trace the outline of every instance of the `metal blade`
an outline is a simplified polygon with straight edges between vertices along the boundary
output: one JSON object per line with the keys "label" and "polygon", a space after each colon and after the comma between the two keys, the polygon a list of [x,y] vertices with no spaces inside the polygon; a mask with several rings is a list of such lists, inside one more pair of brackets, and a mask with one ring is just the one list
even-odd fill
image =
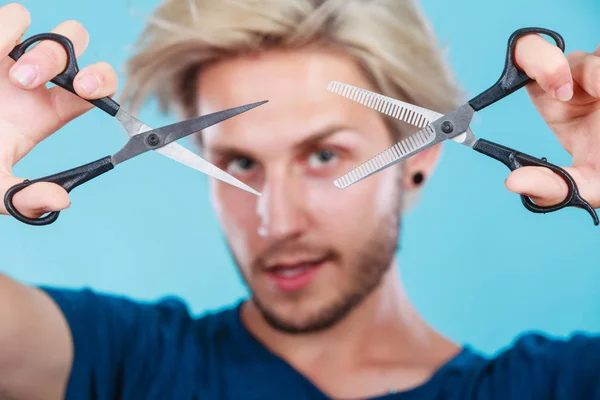
{"label": "metal blade", "polygon": [[[153,150],[184,165],[197,170],[217,179],[254,194],[260,196],[261,194],[202,158],[183,146],[175,142],[172,142],[162,147]],[[116,117],[121,123],[130,138],[132,137],[153,129],[121,109],[117,113]]]}
{"label": "metal blade", "polygon": [[192,134],[201,131],[206,128],[216,124],[257,107],[268,102],[269,101],[263,101],[233,108],[217,112],[177,123],[157,129],[154,132],[162,139],[160,143],[167,144]]}
{"label": "metal blade", "polygon": [[177,140],[200,131],[206,128],[266,103],[268,101],[263,101],[213,113],[203,116],[171,124],[160,128],[134,135],[130,139],[123,148],[112,156],[114,166],[150,150],[155,150]]}
{"label": "metal blade", "polygon": [[432,126],[428,125],[425,128],[411,135],[368,160],[362,163],[333,182],[339,188],[345,188],[399,162],[404,159],[438,143],[446,139],[438,136]]}
{"label": "metal blade", "polygon": [[404,159],[414,155],[445,140],[461,137],[460,143],[467,146],[472,147],[476,140],[471,130],[469,125],[474,113],[474,109],[467,103],[466,104],[434,121],[416,133],[411,135],[365,162],[361,164],[334,181],[335,185],[340,188],[345,188],[383,169],[393,165]]}
{"label": "metal blade", "polygon": [[328,91],[337,94],[385,114],[399,120],[417,127],[422,128],[434,121],[442,117],[444,115],[434,111],[395,99],[347,84],[336,81],[332,81],[328,86]]}
{"label": "metal blade", "polygon": [[[397,119],[420,128],[435,121],[443,116],[443,114],[418,106],[392,98],[339,82],[333,81],[328,85],[328,90],[334,93],[338,94]],[[461,144],[466,144],[472,134],[470,131],[448,139]]]}
{"label": "metal blade", "polygon": [[130,138],[136,135],[153,129],[151,128],[127,112],[120,108],[115,116],[115,117],[121,124]]}
{"label": "metal blade", "polygon": [[[332,81],[328,86],[328,90],[399,120],[423,129],[406,138],[361,164],[334,181],[335,185],[340,188],[347,187],[403,160],[443,141],[449,139],[471,147],[476,140],[468,125],[473,114],[473,110],[467,105],[462,106],[458,109],[446,115],[421,107],[337,81]],[[457,126],[447,133],[440,133],[442,119],[452,122],[459,122]]]}
{"label": "metal blade", "polygon": [[[236,178],[225,172],[197,155],[188,149],[175,143],[171,143],[161,148],[155,150],[156,151],[191,168],[198,170],[214,178],[259,196],[261,196],[261,194],[249,186],[236,179]],[[172,146],[177,144],[177,147]]]}

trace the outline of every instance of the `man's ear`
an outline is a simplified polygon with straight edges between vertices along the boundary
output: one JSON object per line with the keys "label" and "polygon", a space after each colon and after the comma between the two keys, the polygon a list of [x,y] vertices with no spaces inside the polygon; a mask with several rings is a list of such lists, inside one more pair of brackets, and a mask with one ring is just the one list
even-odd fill
{"label": "man's ear", "polygon": [[432,174],[439,158],[442,144],[440,143],[421,152],[407,159],[404,163],[403,167],[402,182],[401,180],[403,191],[402,208],[401,212],[407,212],[417,204],[420,198],[421,188]]}
{"label": "man's ear", "polygon": [[411,191],[419,189],[433,173],[439,159],[442,144],[440,143],[425,150],[407,159],[404,165],[404,170],[402,182],[402,186],[405,191]]}

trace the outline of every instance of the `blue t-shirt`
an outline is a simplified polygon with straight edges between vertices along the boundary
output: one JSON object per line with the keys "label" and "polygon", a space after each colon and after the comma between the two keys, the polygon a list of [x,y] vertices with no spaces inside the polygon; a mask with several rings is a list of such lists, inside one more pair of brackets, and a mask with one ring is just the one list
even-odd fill
{"label": "blue t-shirt", "polygon": [[[217,399],[254,400],[283,400],[328,399],[320,390],[283,360],[268,350],[244,328],[239,317],[240,303],[223,311],[192,317],[184,303],[177,299],[163,299],[154,303],[136,302],[126,298],[98,293],[88,290],[64,290],[44,288],[59,305],[67,319],[74,341],[74,360],[67,391],[67,399],[85,400],[142,399],[212,400]],[[377,400],[448,399],[508,400],[515,399],[600,399],[600,338],[579,334],[566,339],[552,339],[540,334],[528,333],[515,340],[513,344],[493,357],[485,357],[468,347],[442,367],[425,383],[408,391],[377,397]]]}

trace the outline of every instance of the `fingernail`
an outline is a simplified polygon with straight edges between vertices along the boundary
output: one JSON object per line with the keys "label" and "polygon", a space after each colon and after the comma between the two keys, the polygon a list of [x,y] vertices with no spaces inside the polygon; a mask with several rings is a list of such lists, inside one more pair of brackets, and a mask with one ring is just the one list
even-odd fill
{"label": "fingernail", "polygon": [[555,95],[556,98],[561,101],[566,101],[570,100],[573,94],[573,89],[571,84],[565,84],[558,89],[556,90]]}
{"label": "fingernail", "polygon": [[11,71],[12,76],[24,87],[28,87],[31,86],[37,76],[39,66],[35,65],[25,64],[27,65],[21,65]]}
{"label": "fingernail", "polygon": [[85,74],[87,75],[83,75],[79,80],[79,83],[82,89],[89,95],[91,95],[95,93],[99,86],[99,84],[98,80],[95,76],[90,74]]}

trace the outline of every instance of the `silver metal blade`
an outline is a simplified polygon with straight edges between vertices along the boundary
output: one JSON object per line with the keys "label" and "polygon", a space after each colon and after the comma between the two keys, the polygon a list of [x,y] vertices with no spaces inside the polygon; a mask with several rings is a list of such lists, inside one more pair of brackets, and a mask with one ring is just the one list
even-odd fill
{"label": "silver metal blade", "polygon": [[446,139],[437,135],[435,130],[431,125],[427,125],[421,130],[413,134],[359,165],[334,181],[334,184],[339,188],[345,188],[399,162],[404,159],[415,154]]}
{"label": "silver metal blade", "polygon": [[[337,81],[332,81],[328,86],[328,90],[392,117],[422,129],[359,165],[334,181],[335,185],[340,188],[347,187],[403,160],[439,143],[447,139],[472,147],[475,142],[475,138],[469,126],[470,121],[474,111],[466,104],[446,115],[421,107]],[[441,128],[442,121],[456,123],[450,133],[442,133]]]}
{"label": "silver metal blade", "polygon": [[[183,146],[175,142],[172,142],[164,146],[156,149],[155,151],[184,165],[239,188],[259,196],[262,195],[252,188],[233,177]],[[130,138],[145,132],[151,131],[153,129],[121,109],[117,113],[116,117],[121,123]]]}
{"label": "silver metal blade", "polygon": [[224,121],[268,102],[269,101],[263,101],[249,104],[216,112],[210,114],[180,122],[161,128],[155,130],[154,132],[162,139],[161,142],[166,144],[180,139],[184,137],[201,131],[211,126]]}
{"label": "silver metal blade", "polygon": [[421,107],[417,106],[360,88],[351,85],[336,81],[331,81],[328,86],[328,91],[342,96],[351,100],[409,124],[422,128],[443,116],[443,114]]}
{"label": "silver metal blade", "polygon": [[150,150],[155,150],[179,139],[201,131],[206,128],[266,103],[268,101],[263,101],[229,109],[194,118],[172,124],[159,128],[137,134],[131,137],[124,147],[112,156],[114,166]]}
{"label": "silver metal blade", "polygon": [[121,124],[130,138],[134,136],[153,129],[151,128],[127,112],[120,108],[115,116],[115,117]]}
{"label": "silver metal blade", "polygon": [[[163,147],[155,150],[158,152],[181,163],[206,174],[214,178],[259,196],[261,196],[261,194],[249,186],[243,183],[224,171],[195,154],[188,149],[173,142]],[[171,145],[178,145],[176,147]]]}
{"label": "silver metal blade", "polygon": [[475,138],[469,126],[471,120],[474,112],[468,102],[466,104],[434,121],[422,129],[399,142],[365,162],[364,162],[333,182],[338,188],[345,188],[383,169],[391,166],[399,162],[404,159],[414,155],[445,140],[460,137],[464,137],[461,141],[462,144],[472,147],[475,142]]}
{"label": "silver metal blade", "polygon": [[[328,90],[373,109],[412,125],[421,128],[443,117],[443,114],[418,106],[360,88],[333,80],[328,86]],[[448,139],[461,144],[466,144],[470,143],[473,135],[469,128],[469,131],[457,136],[451,137]]]}

